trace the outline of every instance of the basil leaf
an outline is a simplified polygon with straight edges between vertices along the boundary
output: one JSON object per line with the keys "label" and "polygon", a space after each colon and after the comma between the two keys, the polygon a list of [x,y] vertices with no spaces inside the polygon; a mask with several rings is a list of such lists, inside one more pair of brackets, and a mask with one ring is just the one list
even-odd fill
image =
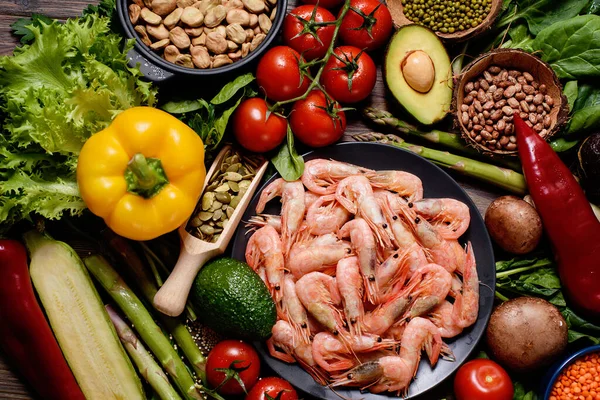
{"label": "basil leaf", "polygon": [[200,109],[204,106],[201,100],[176,100],[174,101],[170,101],[162,105],[161,109],[171,114],[181,114],[196,111]]}
{"label": "basil leaf", "polygon": [[588,107],[584,108],[575,112],[572,117],[570,121],[567,133],[570,134],[587,132],[593,129],[600,127],[600,105],[594,105],[596,106]]}
{"label": "basil leaf", "polygon": [[228,109],[223,112],[214,122],[214,127],[215,129],[213,133],[212,142],[207,149],[209,151],[215,150],[220,143],[225,133],[229,119],[232,114],[240,104],[244,97],[240,97],[234,105]]}
{"label": "basil leaf", "polygon": [[220,91],[210,102],[215,105],[223,104],[231,99],[235,96],[237,92],[245,87],[255,80],[253,73],[246,73],[246,74],[239,76],[234,80],[226,84]]}
{"label": "basil leaf", "polygon": [[286,143],[283,143],[280,147],[277,154],[270,160],[284,180],[289,181],[294,181],[300,178],[304,171],[304,161],[302,157],[298,155],[294,145],[294,136],[288,124],[287,131],[287,138]]}
{"label": "basil leaf", "polygon": [[586,6],[589,0],[563,0],[559,1],[551,0],[517,0],[514,4],[504,3],[504,6],[511,9],[507,13],[503,13],[502,18],[498,21],[497,26],[502,27],[520,19],[525,19],[532,34],[537,35],[545,28],[555,23],[567,20],[578,15]]}
{"label": "basil leaf", "polygon": [[600,76],[600,16],[592,15],[576,16],[568,20],[556,23],[541,31],[533,43],[533,49],[541,51],[542,59],[550,64],[559,78],[578,79],[584,77],[593,77]]}
{"label": "basil leaf", "polygon": [[578,82],[576,81],[568,81],[564,86],[563,91],[565,95],[567,98],[569,107],[571,111],[572,112],[573,112],[575,103],[578,97]]}

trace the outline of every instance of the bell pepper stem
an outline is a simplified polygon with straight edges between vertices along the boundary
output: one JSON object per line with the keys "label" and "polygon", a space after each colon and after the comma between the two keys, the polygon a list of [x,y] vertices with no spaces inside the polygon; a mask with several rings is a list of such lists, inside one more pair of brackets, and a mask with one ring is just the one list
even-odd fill
{"label": "bell pepper stem", "polygon": [[147,158],[141,153],[136,153],[131,159],[128,164],[125,174],[128,192],[136,194],[146,198],[150,198],[157,194],[168,181],[166,175],[159,159]]}

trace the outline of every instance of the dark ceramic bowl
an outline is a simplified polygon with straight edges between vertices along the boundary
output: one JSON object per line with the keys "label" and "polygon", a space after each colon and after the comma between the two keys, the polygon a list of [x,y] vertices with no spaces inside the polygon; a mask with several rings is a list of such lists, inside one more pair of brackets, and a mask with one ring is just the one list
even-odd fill
{"label": "dark ceramic bowl", "polygon": [[[410,152],[391,146],[374,143],[347,142],[319,149],[305,154],[305,160],[320,158],[331,159],[350,163],[377,170],[387,170],[398,169],[412,173],[420,177],[423,183],[425,197],[435,198],[446,197],[454,198],[463,202],[469,206],[471,218],[471,225],[459,241],[464,245],[468,240],[472,243],[477,265],[478,276],[481,283],[479,309],[477,320],[474,325],[466,329],[459,335],[449,340],[445,340],[456,358],[454,362],[440,359],[435,367],[431,368],[426,357],[422,357],[416,377],[411,384],[408,391],[408,398],[426,400],[434,398],[425,393],[450,377],[470,355],[483,335],[492,311],[494,298],[495,276],[495,265],[492,245],[481,215],[470,197],[447,173],[432,163]],[[342,399],[387,400],[397,397],[392,394],[380,394],[362,393],[356,388],[336,388],[336,392],[325,386],[318,385],[298,364],[287,364],[270,356],[265,343],[256,343],[256,347],[266,362],[274,371],[300,389],[318,399],[337,400]],[[249,238],[248,229],[240,225],[233,238],[232,257],[241,260],[245,260],[245,250]],[[242,221],[247,221],[256,214],[255,209],[260,194],[269,183],[278,178],[277,173],[258,190],[242,217]],[[272,200],[265,208],[265,214],[280,214],[280,203]]]}
{"label": "dark ceramic bowl", "polygon": [[555,382],[562,372],[571,364],[581,357],[589,353],[600,352],[600,345],[593,345],[579,350],[567,356],[561,361],[553,365],[548,371],[544,377],[541,389],[540,391],[542,400],[548,400]]}
{"label": "dark ceramic bowl", "polygon": [[141,71],[146,78],[157,83],[175,77],[209,77],[231,73],[235,71],[243,69],[258,60],[259,56],[264,53],[277,36],[285,17],[288,0],[277,0],[277,13],[273,22],[270,30],[263,41],[255,50],[250,52],[245,58],[227,65],[221,67],[209,69],[202,69],[182,67],[165,60],[142,42],[129,19],[128,8],[131,0],[117,0],[117,11],[119,19],[124,31],[125,36],[136,40],[134,47],[128,54],[130,61],[130,65],[134,66],[139,63]]}

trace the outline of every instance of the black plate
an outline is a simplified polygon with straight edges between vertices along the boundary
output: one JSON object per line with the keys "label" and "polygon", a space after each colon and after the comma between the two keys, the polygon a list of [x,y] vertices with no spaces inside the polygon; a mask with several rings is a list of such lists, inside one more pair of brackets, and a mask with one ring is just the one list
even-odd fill
{"label": "black plate", "polygon": [[[465,361],[476,346],[483,334],[492,310],[495,284],[495,266],[492,245],[482,218],[474,203],[462,188],[443,170],[426,160],[412,153],[388,145],[350,142],[339,144],[311,152],[305,155],[305,159],[324,158],[346,162],[377,170],[403,170],[419,176],[423,183],[425,197],[448,197],[458,199],[469,206],[471,215],[471,223],[469,228],[459,241],[463,244],[471,240],[474,250],[479,278],[481,283],[479,313],[476,323],[454,339],[446,341],[457,359],[453,362],[440,360],[433,370],[426,359],[421,361],[416,378],[410,385],[408,398],[412,398],[429,390],[447,378]],[[318,398],[339,400],[341,398],[328,388],[318,384],[298,365],[284,363],[270,356],[265,344],[259,344],[258,349],[267,364],[274,370],[297,387]],[[241,227],[235,234],[232,256],[237,259],[244,260],[244,254],[248,238],[245,228]],[[372,400],[389,398],[388,394],[376,395],[349,388],[338,388],[337,392],[346,398]],[[242,219],[246,221],[255,214],[255,209],[262,187],[257,193],[251,202]],[[265,213],[274,214],[279,213],[280,207],[278,201],[272,201],[267,206]],[[267,184],[280,176],[276,174]]]}

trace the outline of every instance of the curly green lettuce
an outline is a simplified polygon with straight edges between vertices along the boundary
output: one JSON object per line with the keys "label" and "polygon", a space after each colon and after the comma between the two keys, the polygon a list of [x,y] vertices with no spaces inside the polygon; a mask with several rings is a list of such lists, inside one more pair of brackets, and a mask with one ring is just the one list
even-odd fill
{"label": "curly green lettuce", "polygon": [[19,30],[29,35],[28,44],[15,49],[13,56],[0,56],[0,228],[4,229],[34,212],[50,219],[60,218],[66,212],[73,215],[79,214],[86,208],[78,193],[75,176],[78,154],[87,138],[108,126],[116,115],[130,107],[155,104],[157,91],[150,83],[143,81],[139,69],[128,67],[126,54],[134,43],[130,42],[123,43],[121,36],[112,32],[109,26],[110,18],[100,11],[88,13],[84,17],[71,19],[63,23],[39,18],[29,24],[20,23]]}

